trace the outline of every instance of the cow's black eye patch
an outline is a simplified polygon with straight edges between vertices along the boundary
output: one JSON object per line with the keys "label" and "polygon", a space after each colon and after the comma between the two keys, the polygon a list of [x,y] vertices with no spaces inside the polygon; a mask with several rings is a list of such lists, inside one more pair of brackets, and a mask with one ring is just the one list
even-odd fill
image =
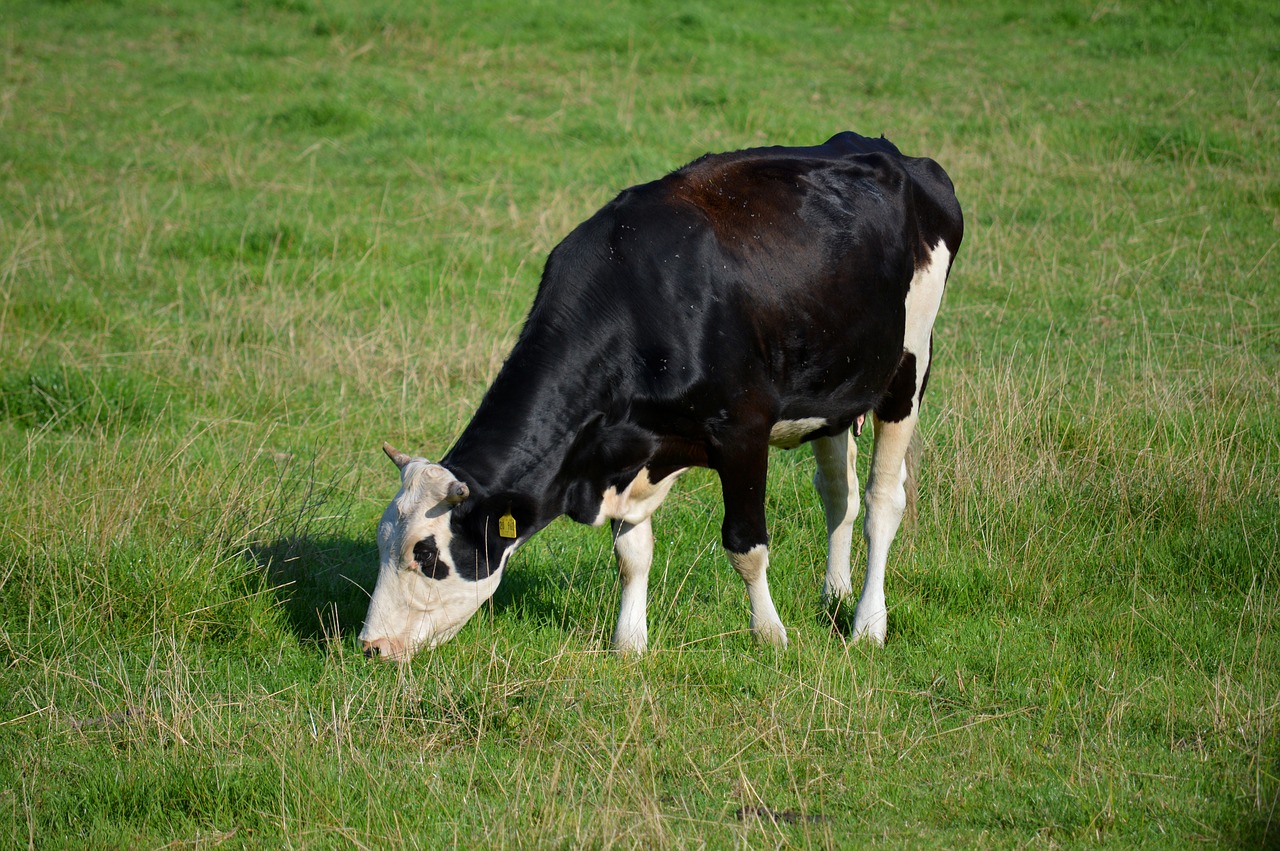
{"label": "cow's black eye patch", "polygon": [[415,544],[413,549],[414,561],[425,577],[436,579],[442,579],[448,576],[449,567],[440,560],[438,549],[435,542],[434,536],[429,536]]}

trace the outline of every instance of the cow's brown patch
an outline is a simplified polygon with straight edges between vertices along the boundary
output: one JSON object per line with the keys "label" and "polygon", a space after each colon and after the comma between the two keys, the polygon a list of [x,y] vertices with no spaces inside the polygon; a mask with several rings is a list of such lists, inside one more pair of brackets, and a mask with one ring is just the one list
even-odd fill
{"label": "cow's brown patch", "polygon": [[771,236],[792,233],[792,229],[783,229],[782,224],[797,215],[802,201],[804,189],[797,170],[784,163],[763,164],[748,158],[708,157],[693,163],[674,176],[671,197],[694,207],[703,213],[722,243],[728,247],[744,251],[764,247],[762,243]]}

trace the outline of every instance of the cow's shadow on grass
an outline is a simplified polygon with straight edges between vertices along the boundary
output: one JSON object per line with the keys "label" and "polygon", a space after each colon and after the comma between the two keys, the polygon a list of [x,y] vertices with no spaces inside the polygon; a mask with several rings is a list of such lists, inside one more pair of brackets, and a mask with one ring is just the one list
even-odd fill
{"label": "cow's shadow on grass", "polygon": [[279,538],[252,549],[253,557],[263,571],[293,632],[304,642],[326,643],[335,640],[345,640],[360,630],[377,577],[378,553],[376,542],[339,534],[304,535]]}
{"label": "cow's shadow on grass", "polygon": [[[347,641],[360,631],[378,575],[379,556],[376,542],[371,534],[367,539],[342,534],[322,533],[282,537],[256,547],[251,551],[288,620],[290,628],[301,641],[325,644],[336,640]],[[564,602],[543,586],[545,578],[515,570],[505,577],[487,607],[495,615],[545,623],[562,621]]]}

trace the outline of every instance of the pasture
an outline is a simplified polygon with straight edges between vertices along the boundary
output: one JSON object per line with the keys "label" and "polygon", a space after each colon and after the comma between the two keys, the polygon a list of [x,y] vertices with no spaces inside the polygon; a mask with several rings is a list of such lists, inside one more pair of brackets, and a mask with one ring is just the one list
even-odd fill
{"label": "pasture", "polygon": [[[869,4],[608,0],[594,4],[321,0],[7,0],[0,8],[0,845],[7,847],[862,847],[1280,847],[1280,12],[1265,2]],[[954,179],[968,228],[936,326],[935,361],[924,406],[920,509],[889,555],[887,645],[850,645],[818,604],[826,539],[807,448],[771,456],[772,594],[791,639],[783,652],[749,640],[746,594],[719,547],[719,485],[705,470],[685,475],[657,516],[648,655],[609,655],[618,588],[608,533],[559,520],[518,552],[496,597],[453,641],[402,666],[366,663],[355,642],[378,568],[374,526],[398,482],[381,443],[439,458],[463,427],[516,336],[548,250],[617,191],[712,152],[764,144],[814,144],[843,129],[890,137],[906,154],[935,157]]]}

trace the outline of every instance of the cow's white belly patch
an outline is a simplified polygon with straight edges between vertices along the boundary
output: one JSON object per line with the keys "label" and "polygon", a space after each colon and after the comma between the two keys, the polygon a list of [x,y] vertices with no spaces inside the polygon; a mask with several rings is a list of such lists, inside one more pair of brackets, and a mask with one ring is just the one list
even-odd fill
{"label": "cow's white belly patch", "polygon": [[635,525],[641,524],[655,512],[667,495],[675,481],[687,468],[678,470],[657,482],[651,482],[648,468],[643,468],[626,488],[620,493],[612,486],[604,493],[599,513],[592,525],[601,525],[607,520],[619,520]]}
{"label": "cow's white belly patch", "polygon": [[772,446],[787,449],[792,449],[799,445],[805,437],[815,431],[829,425],[824,418],[816,417],[809,417],[795,420],[783,420],[774,424],[770,432],[769,441]]}

